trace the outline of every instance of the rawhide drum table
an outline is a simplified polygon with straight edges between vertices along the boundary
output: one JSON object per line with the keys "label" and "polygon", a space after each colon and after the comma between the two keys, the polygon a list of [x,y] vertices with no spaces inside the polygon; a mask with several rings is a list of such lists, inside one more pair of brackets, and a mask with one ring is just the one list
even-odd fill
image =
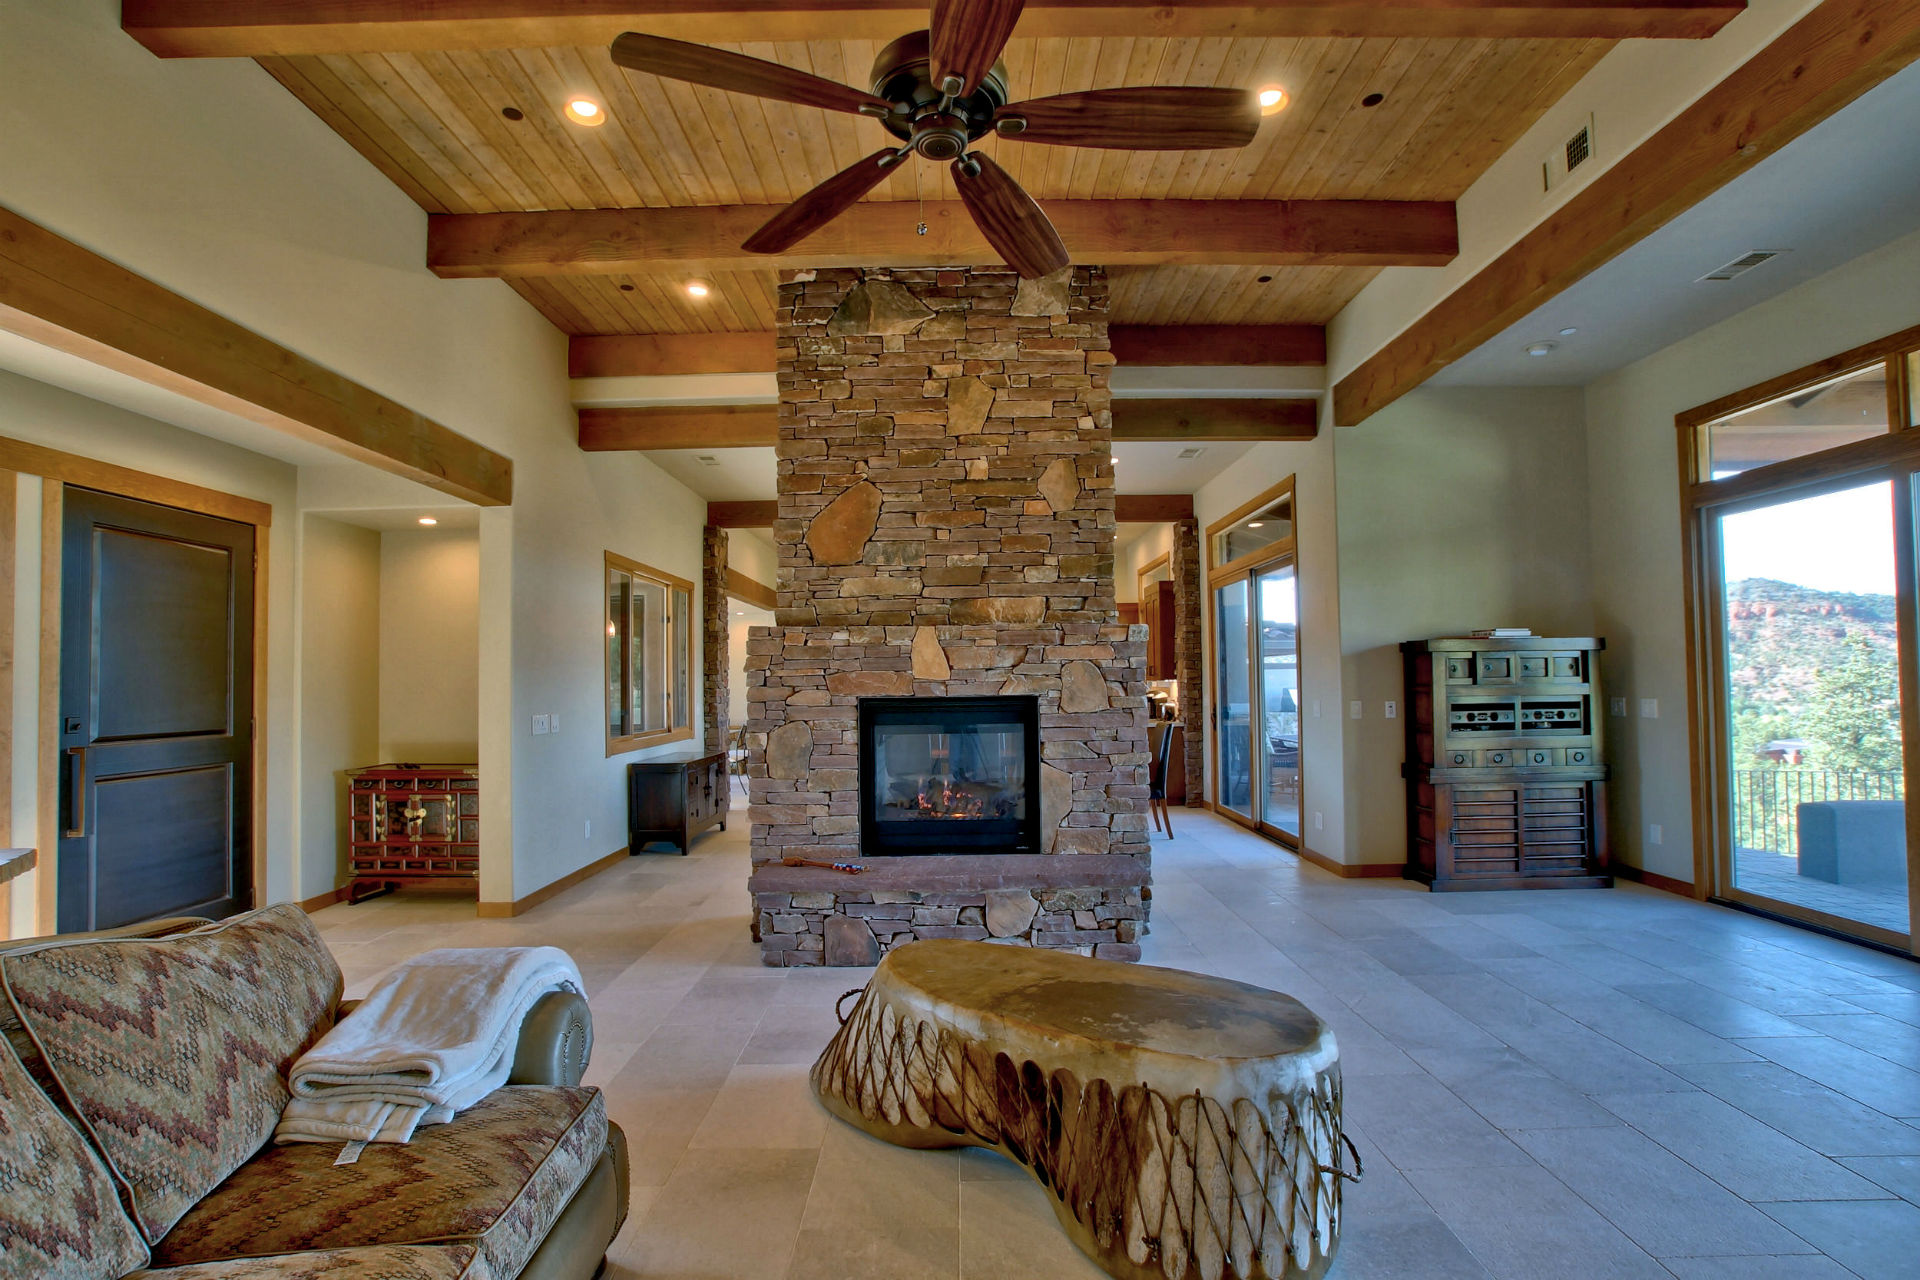
{"label": "rawhide drum table", "polygon": [[1075,1243],[1111,1275],[1126,1280],[1263,1280],[1324,1275],[1338,1240],[1342,1181],[1359,1177],[1342,1159],[1341,1088],[1336,1038],[1312,1011],[1286,995],[1219,978],[1051,951],[958,940],[923,940],[888,952],[811,1073],[814,1089],[829,1111],[872,1135],[908,1148],[983,1146],[1019,1161],[1049,1191],[1056,1216]]}

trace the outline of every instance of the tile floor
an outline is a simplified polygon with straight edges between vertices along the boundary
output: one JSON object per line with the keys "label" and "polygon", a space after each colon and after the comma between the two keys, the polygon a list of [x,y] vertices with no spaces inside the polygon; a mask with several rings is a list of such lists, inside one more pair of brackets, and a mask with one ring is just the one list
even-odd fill
{"label": "tile floor", "polygon": [[[1215,818],[1187,809],[1175,840],[1156,842],[1155,908],[1146,961],[1212,972],[1294,993],[1334,1026],[1343,1048],[1349,1127],[1366,1160],[1366,1181],[1348,1191],[1343,1242],[1332,1280],[1605,1277],[1695,1280],[1920,1276],[1920,964],[1629,884],[1612,891],[1433,895],[1401,881],[1340,881]],[[599,1037],[591,1072],[633,1145],[633,1212],[612,1256],[620,1280],[1099,1277],[1058,1231],[1041,1190],[997,1154],[898,1151],[828,1119],[808,1094],[805,1071],[833,1028],[832,1001],[865,978],[862,970],[764,970],[747,935],[745,826],[701,838],[692,857],[644,854],[513,921],[475,921],[470,903],[420,893],[331,908],[316,917],[358,994],[394,963],[430,946],[541,942],[568,947],[588,980]]]}

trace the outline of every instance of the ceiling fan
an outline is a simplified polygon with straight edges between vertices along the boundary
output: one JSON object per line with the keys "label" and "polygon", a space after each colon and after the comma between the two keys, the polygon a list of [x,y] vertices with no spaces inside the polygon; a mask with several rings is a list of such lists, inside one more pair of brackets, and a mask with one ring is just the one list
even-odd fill
{"label": "ceiling fan", "polygon": [[1040,277],[1068,265],[1069,254],[1044,212],[1003,168],[969,146],[991,132],[1005,139],[1092,148],[1159,150],[1237,148],[1253,141],[1262,115],[1252,91],[1211,87],[1136,87],[1075,92],[1011,103],[1001,57],[1025,0],[932,0],[929,28],[898,37],[875,58],[871,93],[771,62],[692,43],[628,31],[612,42],[612,61],[628,69],[760,97],[876,117],[902,144],[883,148],[816,186],[762,226],[742,246],[750,252],[780,254],[852,206],[910,154],[949,163],[961,198],[988,243],[1023,277]]}

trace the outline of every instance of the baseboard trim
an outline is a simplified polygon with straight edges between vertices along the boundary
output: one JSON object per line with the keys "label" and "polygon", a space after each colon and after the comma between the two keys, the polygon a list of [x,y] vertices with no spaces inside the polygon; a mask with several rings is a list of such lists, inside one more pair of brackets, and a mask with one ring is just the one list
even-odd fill
{"label": "baseboard trim", "polygon": [[348,886],[339,886],[332,890],[304,900],[298,904],[303,911],[310,914],[348,900]]}
{"label": "baseboard trim", "polygon": [[1342,864],[1303,845],[1296,850],[1301,857],[1320,868],[1342,878],[1397,878],[1403,874],[1403,863],[1369,864]]}
{"label": "baseboard trim", "polygon": [[1649,887],[1692,899],[1696,896],[1693,883],[1649,871],[1623,863],[1614,863],[1608,869],[1614,876],[1639,882]]}
{"label": "baseboard trim", "polygon": [[560,878],[524,897],[513,901],[491,901],[482,899],[475,905],[478,918],[511,918],[526,912],[624,860],[628,855],[628,849],[623,847]]}

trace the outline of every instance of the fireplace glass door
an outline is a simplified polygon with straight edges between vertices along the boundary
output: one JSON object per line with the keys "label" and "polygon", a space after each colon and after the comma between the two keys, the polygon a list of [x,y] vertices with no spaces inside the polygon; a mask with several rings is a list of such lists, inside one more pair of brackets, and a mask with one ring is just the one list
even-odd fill
{"label": "fireplace glass door", "polygon": [[1026,697],[935,699],[865,699],[861,704],[862,849],[869,857],[915,853],[1038,852],[1038,744],[1036,699]]}

